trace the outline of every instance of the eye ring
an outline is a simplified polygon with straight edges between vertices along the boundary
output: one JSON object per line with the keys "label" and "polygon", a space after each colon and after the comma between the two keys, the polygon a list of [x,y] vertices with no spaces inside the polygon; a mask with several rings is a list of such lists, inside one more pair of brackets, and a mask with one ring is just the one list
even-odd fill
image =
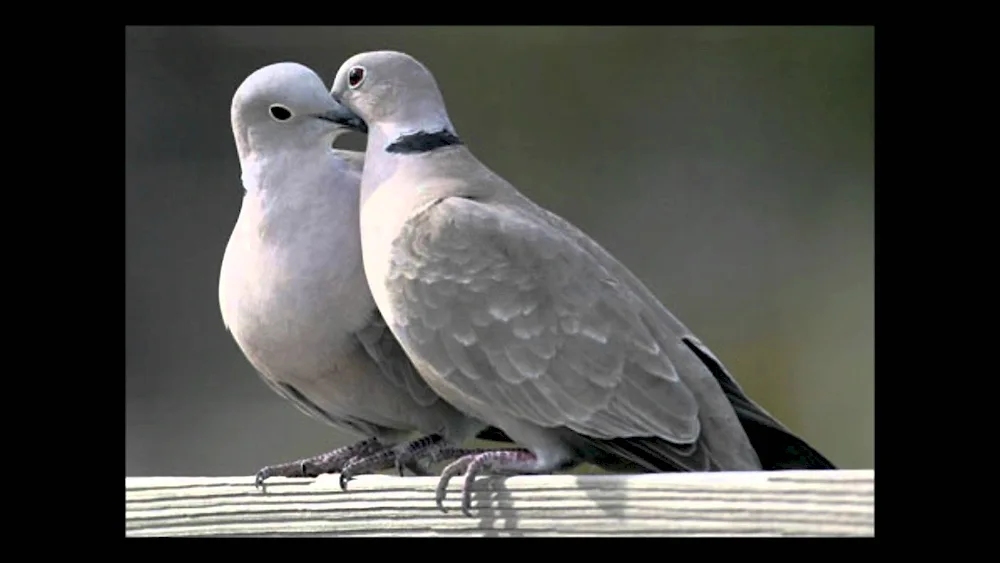
{"label": "eye ring", "polygon": [[290,109],[281,104],[272,104],[269,108],[269,113],[272,118],[277,121],[282,122],[289,120],[293,115]]}
{"label": "eye ring", "polygon": [[354,66],[349,70],[347,79],[348,85],[351,89],[356,89],[363,83],[366,77],[366,72],[363,66]]}

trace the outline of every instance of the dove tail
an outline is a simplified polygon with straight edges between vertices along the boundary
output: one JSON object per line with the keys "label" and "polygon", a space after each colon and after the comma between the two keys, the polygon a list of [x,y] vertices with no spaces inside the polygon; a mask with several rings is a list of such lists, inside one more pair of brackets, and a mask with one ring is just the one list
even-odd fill
{"label": "dove tail", "polygon": [[814,448],[793,433],[748,397],[717,360],[697,343],[686,338],[682,341],[698,356],[715,377],[732,406],[758,456],[764,470],[815,469],[836,469],[835,465]]}
{"label": "dove tail", "polygon": [[761,419],[760,413],[743,409],[734,404],[734,408],[752,445],[756,452],[764,470],[782,470],[803,469],[807,470],[828,469],[837,469],[835,465],[819,452],[803,440],[786,429],[776,426],[772,420]]}
{"label": "dove tail", "polygon": [[[577,434],[574,441],[582,459],[606,470],[614,472],[698,472],[727,470],[718,464],[700,443],[681,446],[658,437],[635,437],[606,440]],[[736,412],[760,461],[764,471],[795,469],[837,469],[834,465],[821,454],[798,437],[768,421],[761,421],[757,412],[744,413],[737,407]]]}

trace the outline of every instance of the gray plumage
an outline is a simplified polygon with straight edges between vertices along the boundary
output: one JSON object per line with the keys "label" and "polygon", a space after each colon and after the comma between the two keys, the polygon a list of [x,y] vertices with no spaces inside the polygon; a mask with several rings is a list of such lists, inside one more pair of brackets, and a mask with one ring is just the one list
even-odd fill
{"label": "gray plumage", "polygon": [[470,419],[439,398],[419,376],[377,311],[362,269],[358,202],[363,153],[331,149],[333,140],[346,129],[332,122],[329,114],[338,108],[315,72],[296,63],[279,63],[262,68],[249,76],[238,89],[232,101],[231,118],[246,193],[222,262],[218,293],[223,320],[237,344],[268,385],[307,414],[355,436],[397,443],[413,432],[441,433],[460,441],[475,434],[484,424]]}
{"label": "gray plumage", "polygon": [[587,460],[606,467],[627,467],[648,470],[753,470],[780,466],[833,467],[830,463],[747,397],[721,364],[632,273],[592,239],[564,219],[536,205],[476,159],[457,137],[434,78],[419,62],[402,53],[383,51],[356,55],[342,65],[331,91],[338,101],[368,124],[368,142],[362,182],[361,229],[365,270],[374,298],[386,321],[432,389],[466,413],[495,425],[534,454],[534,461],[510,465],[523,472],[548,471]]}

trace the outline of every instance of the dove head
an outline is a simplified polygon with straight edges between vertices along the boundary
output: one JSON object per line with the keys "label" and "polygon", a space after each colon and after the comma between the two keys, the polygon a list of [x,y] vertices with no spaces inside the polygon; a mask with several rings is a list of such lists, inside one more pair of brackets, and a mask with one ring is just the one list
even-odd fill
{"label": "dove head", "polygon": [[279,150],[283,148],[316,145],[328,149],[339,135],[350,129],[366,132],[364,123],[332,99],[318,75],[309,68],[297,63],[285,62],[262,67],[246,78],[236,91],[231,105],[231,122],[241,161],[255,151]]}
{"label": "dove head", "polygon": [[[443,98],[436,81],[430,71],[416,59],[404,53],[393,51],[377,51],[358,54],[350,58],[340,67],[332,86],[331,95],[382,137],[390,143],[401,137],[444,134],[454,136],[455,132],[448,116]],[[350,128],[357,127],[345,120],[340,123]]]}

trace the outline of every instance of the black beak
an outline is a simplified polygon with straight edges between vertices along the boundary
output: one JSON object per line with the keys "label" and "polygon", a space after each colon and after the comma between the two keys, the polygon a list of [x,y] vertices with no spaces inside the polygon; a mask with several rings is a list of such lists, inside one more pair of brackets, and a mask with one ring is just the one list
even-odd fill
{"label": "black beak", "polygon": [[340,125],[348,129],[362,133],[367,135],[368,129],[366,123],[359,117],[345,107],[338,104],[337,109],[332,110],[321,114],[314,114],[314,117]]}

